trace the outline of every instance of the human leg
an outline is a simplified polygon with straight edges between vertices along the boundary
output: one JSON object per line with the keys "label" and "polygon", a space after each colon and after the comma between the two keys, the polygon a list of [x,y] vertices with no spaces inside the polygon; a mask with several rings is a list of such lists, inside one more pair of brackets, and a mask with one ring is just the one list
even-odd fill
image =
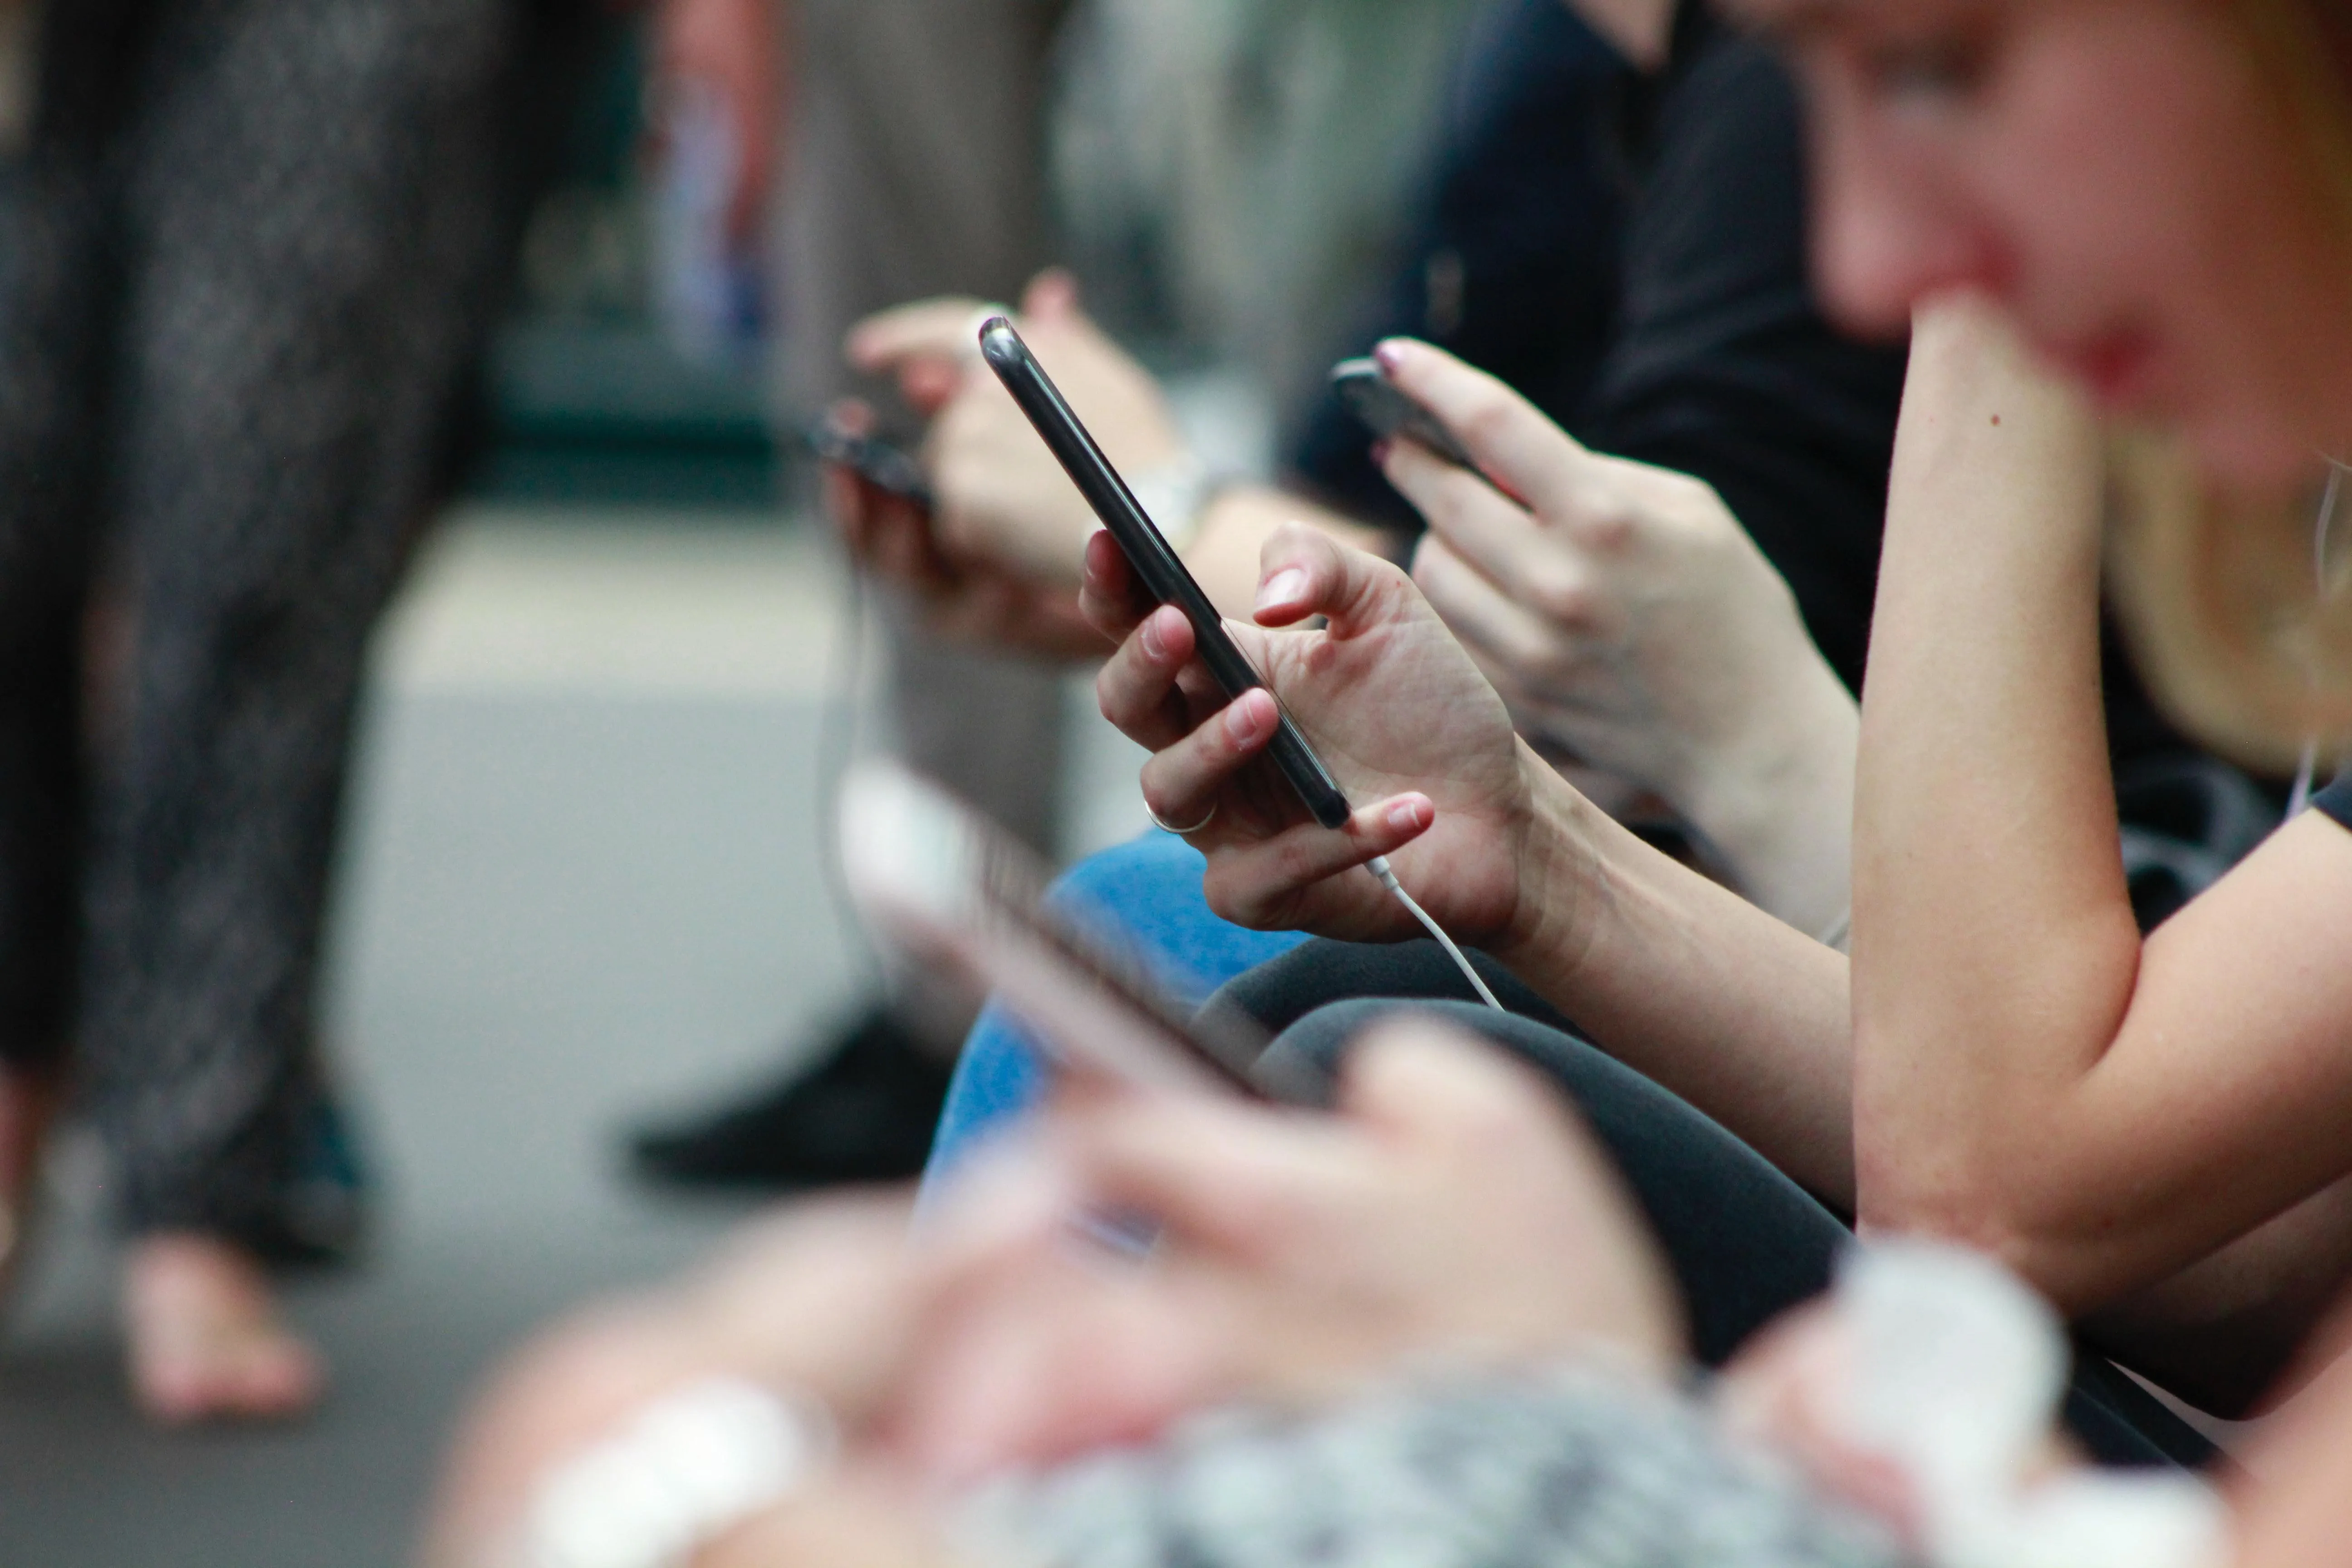
{"label": "human leg", "polygon": [[[1307,940],[1299,933],[1253,931],[1223,921],[1209,910],[1202,889],[1202,858],[1177,837],[1156,831],[1083,860],[1056,882],[1048,898],[1062,911],[1082,921],[1088,932],[1129,948],[1176,1000],[1196,1006],[1227,982],[1276,960]],[[979,1142],[1034,1105],[1045,1091],[1045,1078],[1037,1047],[1001,1005],[985,1008],[960,1055],[925,1175],[927,1189],[941,1180]]]}
{"label": "human leg", "polygon": [[79,935],[79,887],[83,848],[83,662],[85,616],[94,563],[105,374],[120,289],[104,192],[106,132],[126,93],[106,31],[126,31],[131,21],[121,0],[59,9],[44,22],[37,73],[41,108],[24,149],[0,167],[0,1279],[16,1260],[44,1135],[58,1102],[74,1026],[72,980]]}
{"label": "human leg", "polygon": [[[1763,1324],[1828,1287],[1838,1256],[1853,1239],[1846,1224],[1742,1142],[1677,1097],[1585,1042],[1533,1020],[1457,1000],[1404,1004],[1437,1013],[1528,1061],[1555,1079],[1610,1152],[1661,1242],[1689,1311],[1694,1352],[1705,1365],[1719,1365]],[[2082,1352],[2063,1413],[2069,1428],[2102,1462],[2201,1464],[2211,1458],[2211,1446],[2105,1362]],[[1401,1004],[1367,998],[1328,1005],[1307,1014],[1279,1036],[1273,1049],[1299,1053],[1327,1069],[1343,1059],[1349,1044]]]}
{"label": "human leg", "polygon": [[[817,416],[834,399],[856,392],[889,407],[890,387],[854,376],[843,359],[843,339],[862,316],[911,300],[953,293],[1011,299],[1052,256],[1045,212],[1044,126],[1048,55],[1067,0],[791,0],[785,58],[793,72],[792,111],[772,246],[782,331],[776,365],[778,414],[791,426]],[[655,1179],[688,1185],[778,1190],[912,1175],[921,1165],[948,1090],[949,1067],[925,1040],[944,1026],[896,1000],[877,997],[786,1076],[712,1112],[641,1132],[633,1142],[638,1170]],[[940,639],[909,605],[883,606],[889,660],[884,700],[897,752],[1045,854],[1053,851],[1065,737],[1061,670]]]}
{"label": "human leg", "polygon": [[317,1048],[313,1002],[325,900],[365,638],[444,476],[453,411],[494,303],[504,231],[501,89],[517,37],[519,8],[502,0],[194,0],[166,14],[139,76],[136,116],[125,133],[127,290],[111,504],[122,539],[131,615],[117,721],[103,739],[95,791],[81,1011],[93,1116],[120,1165],[123,1220],[135,1239],[125,1284],[134,1374],[149,1407],[163,1416],[278,1413],[308,1402],[318,1383],[315,1363],[276,1317],[261,1267],[268,1260],[331,1256],[351,1246],[359,1215]]}

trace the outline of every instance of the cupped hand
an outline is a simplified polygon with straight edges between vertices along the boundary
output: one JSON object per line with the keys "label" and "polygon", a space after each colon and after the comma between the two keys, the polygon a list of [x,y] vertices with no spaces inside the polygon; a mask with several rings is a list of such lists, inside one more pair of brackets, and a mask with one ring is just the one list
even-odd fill
{"label": "cupped hand", "polygon": [[1771,771],[1819,739],[1811,721],[1824,703],[1850,714],[1853,706],[1809,637],[1789,587],[1710,486],[1690,476],[1590,451],[1503,383],[1425,343],[1395,339],[1379,350],[1390,377],[1461,437],[1486,480],[1401,439],[1386,453],[1385,471],[1431,524],[1413,565],[1414,580],[1504,697],[1524,732],[1654,791],[1688,816],[1703,810],[1706,790],[1729,771]]}
{"label": "cupped hand", "polygon": [[450,1455],[423,1558],[436,1568],[497,1562],[545,1476],[610,1436],[667,1394],[712,1376],[740,1378],[815,1396],[840,1420],[848,1470],[862,1472],[877,1447],[869,1436],[901,1385],[924,1328],[928,1295],[906,1247],[907,1205],[896,1200],[860,1197],[808,1204],[751,1228],[713,1266],[668,1289],[593,1308],[548,1331],[508,1365],[484,1392]]}
{"label": "cupped hand", "polygon": [[[1144,799],[1162,824],[1202,826],[1185,835],[1209,859],[1203,891],[1217,914],[1247,927],[1305,930],[1349,941],[1390,941],[1418,935],[1421,929],[1360,866],[1387,854],[1402,883],[1458,941],[1487,944],[1505,939],[1530,902],[1521,895],[1538,816],[1530,774],[1542,767],[1517,742],[1502,701],[1400,569],[1300,524],[1284,525],[1264,548],[1256,626],[1228,621],[1225,627],[1267,684],[1230,702],[1196,659],[1193,627],[1176,608],[1152,609],[1108,536],[1088,546],[1082,605],[1097,627],[1123,641],[1097,677],[1097,695],[1106,719],[1155,753],[1142,772]],[[1320,827],[1264,752],[1278,724],[1277,697],[1357,808],[1343,828]]]}
{"label": "cupped hand", "polygon": [[[1110,645],[1080,614],[1076,595],[1060,583],[1044,583],[992,562],[958,557],[942,543],[930,513],[908,499],[881,489],[845,468],[828,468],[824,478],[823,506],[856,568],[905,595],[934,633],[950,640],[993,650],[1009,649],[1044,658],[1079,660],[1099,658]],[[861,433],[871,427],[872,415],[863,405],[845,400],[829,416],[846,429]]]}
{"label": "cupped hand", "polygon": [[[847,348],[853,363],[868,373],[895,374],[909,402],[933,418],[922,452],[939,503],[937,521],[941,548],[956,560],[1065,590],[1076,585],[1081,550],[1099,522],[1046,447],[977,353],[976,330],[983,304],[968,299],[924,301],[869,318],[852,332]],[[1181,460],[1186,449],[1167,404],[1153,379],[1085,316],[1068,274],[1050,270],[1030,285],[1016,320],[1022,335],[1115,466],[1132,478]]]}
{"label": "cupped hand", "polygon": [[1424,1021],[1394,1023],[1360,1043],[1343,1073],[1337,1115],[1302,1113],[1212,1099],[1094,1091],[1061,1102],[1043,1132],[1041,1169],[1055,1173],[1061,1208],[1144,1216],[1159,1227],[1148,1258],[1094,1256],[1004,1223],[994,1245],[965,1249],[942,1296],[955,1310],[933,1319],[932,1360],[900,1414],[903,1451],[920,1468],[959,1479],[1007,1465],[1053,1460],[1104,1443],[1142,1440],[1180,1415],[1242,1398],[1309,1405],[1340,1398],[1380,1380],[1435,1368],[1530,1365],[1599,1347],[1633,1367],[1668,1372],[1685,1354],[1681,1313],[1661,1258],[1612,1168],[1545,1079],[1490,1047]]}

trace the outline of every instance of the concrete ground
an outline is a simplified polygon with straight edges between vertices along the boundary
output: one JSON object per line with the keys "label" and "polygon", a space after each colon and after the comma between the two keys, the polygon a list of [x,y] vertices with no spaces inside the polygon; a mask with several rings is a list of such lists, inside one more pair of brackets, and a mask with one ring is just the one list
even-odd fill
{"label": "concrete ground", "polygon": [[828,900],[820,858],[817,739],[843,595],[806,537],[768,521],[720,524],[646,517],[592,521],[475,513],[461,517],[433,546],[381,639],[338,896],[329,1019],[383,1185],[381,1244],[365,1269],[299,1287],[294,1309],[332,1359],[334,1394],[317,1419],[284,1431],[160,1435],[142,1426],[121,1393],[98,1177],[86,1150],[63,1152],[46,1230],[0,1352],[0,1565],[17,1568],[390,1568],[404,1562],[440,1444],[471,1381],[527,1327],[593,1291],[659,1276],[705,1249],[741,1209],[646,1195],[622,1176],[616,1132],[638,1116],[681,1107],[779,1068],[781,1042],[804,1039],[862,989],[862,960]]}

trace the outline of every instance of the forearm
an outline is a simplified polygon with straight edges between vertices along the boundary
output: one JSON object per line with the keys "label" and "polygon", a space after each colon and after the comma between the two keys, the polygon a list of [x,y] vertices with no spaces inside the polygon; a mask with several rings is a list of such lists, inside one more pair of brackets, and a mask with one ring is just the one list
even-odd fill
{"label": "forearm", "polygon": [[2314,1330],[2337,1300],[2352,1270],[2352,1179],[2345,1179],[2164,1281],[2113,1303],[2083,1321],[2082,1329],[2096,1347],[2205,1411],[2233,1419],[2257,1413],[2294,1391],[2300,1378],[2286,1378]]}
{"label": "forearm", "polygon": [[1809,642],[1805,667],[1794,671],[1769,705],[1769,725],[1753,740],[1710,760],[1693,786],[1672,802],[1712,848],[1740,891],[1765,910],[1808,934],[1841,946],[1851,910],[1854,787],[1860,719],[1858,706]]}
{"label": "forearm", "polygon": [[1244,483],[1221,490],[1201,519],[1198,531],[1182,553],[1187,566],[1211,599],[1228,618],[1253,619],[1260,574],[1260,554],[1265,542],[1285,521],[1303,521],[1349,546],[1381,554],[1385,537],[1381,531],[1358,523],[1305,500],[1269,486]]}
{"label": "forearm", "polygon": [[1594,1042],[1718,1121],[1825,1201],[1849,1211],[1854,1200],[1847,968],[1843,956],[1648,846],[1584,800],[1526,752],[1536,784],[1536,823],[1525,859],[1521,909],[1493,954],[1574,1019]]}
{"label": "forearm", "polygon": [[1855,827],[1853,1007],[1860,1207],[1864,1220],[1958,1235],[2016,1257],[2000,1196],[2037,1184],[2064,1145],[2052,1120],[2116,1037],[2131,998],[2140,949],[2121,870],[2101,714],[2097,627],[2100,476],[2096,429],[2071,395],[2036,378],[1982,316],[1943,314],[1920,321],[1898,442],[1862,731]]}

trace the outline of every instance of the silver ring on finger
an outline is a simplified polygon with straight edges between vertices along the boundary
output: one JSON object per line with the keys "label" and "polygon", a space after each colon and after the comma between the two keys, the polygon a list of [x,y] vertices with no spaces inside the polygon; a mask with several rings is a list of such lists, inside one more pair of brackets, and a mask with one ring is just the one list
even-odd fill
{"label": "silver ring on finger", "polygon": [[1212,802],[1206,814],[1197,822],[1188,826],[1179,826],[1165,821],[1146,801],[1147,814],[1153,824],[1163,831],[1182,837],[1202,830],[1212,823],[1217,815],[1219,807],[1217,803]]}

